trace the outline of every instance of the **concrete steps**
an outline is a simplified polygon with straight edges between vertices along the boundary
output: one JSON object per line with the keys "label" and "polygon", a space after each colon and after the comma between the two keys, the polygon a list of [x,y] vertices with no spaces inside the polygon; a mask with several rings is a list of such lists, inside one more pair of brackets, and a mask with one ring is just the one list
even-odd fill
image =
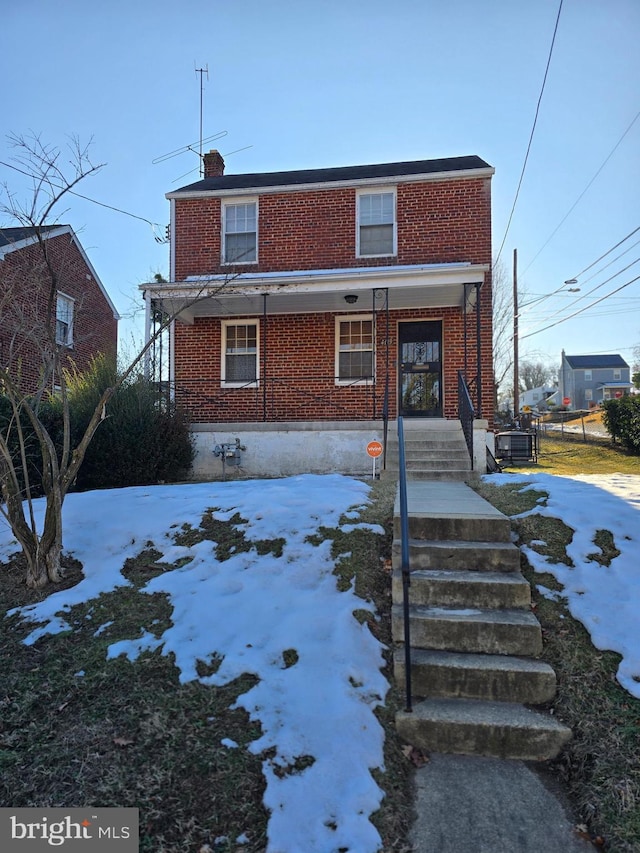
{"label": "concrete steps", "polygon": [[[444,480],[463,481],[469,478],[471,471],[470,457],[460,422],[437,419],[421,419],[405,422],[405,463],[408,476],[415,480]],[[399,451],[397,435],[390,434],[387,441],[386,467],[388,472],[397,473],[399,466]]]}
{"label": "concrete steps", "polygon": [[[407,484],[409,519],[409,618],[411,642],[412,695],[421,700],[411,713],[403,712],[397,716],[398,731],[411,743],[427,750],[537,760],[553,758],[571,736],[570,731],[549,715],[524,706],[548,704],[555,692],[555,675],[551,667],[537,659],[542,650],[541,627],[531,611],[530,586],[519,572],[520,552],[510,541],[510,521],[463,483],[411,480]],[[397,646],[394,656],[395,677],[404,685],[405,676],[403,586],[401,563],[400,521],[395,517],[392,556],[392,637]]]}

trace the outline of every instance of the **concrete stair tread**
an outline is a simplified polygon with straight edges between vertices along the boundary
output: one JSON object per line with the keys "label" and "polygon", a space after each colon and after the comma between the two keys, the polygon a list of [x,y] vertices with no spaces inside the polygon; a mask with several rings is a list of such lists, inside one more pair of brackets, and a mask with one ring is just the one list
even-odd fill
{"label": "concrete stair tread", "polygon": [[[412,648],[411,655],[412,690],[414,697],[466,698],[525,703],[532,705],[541,705],[553,700],[556,688],[556,677],[553,668],[546,663],[536,659],[511,655],[468,653]],[[394,653],[394,672],[399,684],[404,682],[406,667],[404,648],[397,648]]]}
{"label": "concrete stair tread", "polygon": [[[446,539],[438,540],[409,539],[409,562],[413,570],[421,569],[430,570],[462,570],[466,571],[511,573],[520,571],[520,550],[513,543],[505,541],[459,541]],[[395,538],[392,544],[392,559],[394,568],[400,568],[401,556],[401,541]]]}
{"label": "concrete stair tread", "polygon": [[[476,606],[480,608],[506,609],[530,609],[531,601],[531,590],[529,584],[520,572],[474,572],[460,569],[456,570],[426,570],[418,569],[410,573],[409,597],[410,603],[431,606]],[[402,570],[394,569],[392,576],[393,602],[399,604],[403,599],[403,587]]]}
{"label": "concrete stair tread", "polygon": [[518,703],[465,699],[429,698],[416,704],[411,713],[403,711],[396,714],[396,726],[401,736],[411,744],[424,749],[450,753],[483,755],[524,760],[547,760],[556,756],[571,737],[571,731],[551,715],[530,709]]}
{"label": "concrete stair tread", "polygon": [[[446,582],[457,584],[480,584],[487,585],[496,584],[502,586],[530,587],[529,583],[520,572],[505,573],[501,572],[482,572],[458,569],[415,569],[410,572],[411,583],[423,581]],[[399,569],[394,571],[394,575],[401,576],[403,572]]]}
{"label": "concrete stair tread", "polygon": [[[553,668],[545,662],[537,659],[511,655],[454,652],[450,651],[411,648],[411,655],[412,664],[484,670],[489,671],[498,670],[503,671],[529,673],[543,673],[555,676]],[[404,648],[399,648],[394,651],[394,661],[404,664]]]}
{"label": "concrete stair tread", "polygon": [[[411,643],[412,647],[474,653],[502,654],[533,657],[538,657],[542,650],[542,637],[540,624],[531,611],[509,609],[451,608],[410,605],[409,612]],[[404,638],[404,614],[402,605],[392,605],[392,636],[395,642],[402,642]]]}
{"label": "concrete stair tread", "polygon": [[[459,607],[451,607],[432,605],[410,605],[410,618],[417,618],[423,620],[442,620],[472,622],[485,622],[489,623],[534,626],[539,626],[539,622],[531,611],[520,609],[506,608],[499,610],[493,608]],[[392,610],[401,612],[401,605],[394,605]]]}

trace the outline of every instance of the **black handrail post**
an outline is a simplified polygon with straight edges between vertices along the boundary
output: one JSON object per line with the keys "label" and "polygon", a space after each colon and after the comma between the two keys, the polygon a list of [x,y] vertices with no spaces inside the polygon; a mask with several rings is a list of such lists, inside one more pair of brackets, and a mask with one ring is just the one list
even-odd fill
{"label": "black handrail post", "polygon": [[397,419],[398,429],[399,453],[399,487],[401,530],[401,563],[403,594],[403,610],[404,632],[405,661],[406,712],[412,712],[411,658],[409,603],[410,571],[407,489],[404,439],[403,418],[399,415]]}

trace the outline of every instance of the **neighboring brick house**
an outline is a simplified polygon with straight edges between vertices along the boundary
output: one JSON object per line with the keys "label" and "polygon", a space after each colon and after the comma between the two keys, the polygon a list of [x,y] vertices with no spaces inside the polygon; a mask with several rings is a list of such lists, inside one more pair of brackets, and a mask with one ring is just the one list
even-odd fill
{"label": "neighboring brick house", "polygon": [[630,394],[632,386],[630,367],[619,354],[570,356],[562,350],[561,365],[559,376],[559,402],[570,410],[580,410],[593,408],[605,400],[618,398]]}
{"label": "neighboring brick house", "polygon": [[10,365],[14,376],[20,374],[23,390],[31,392],[38,388],[48,356],[47,327],[53,331],[55,321],[55,343],[64,353],[68,364],[71,360],[80,370],[86,367],[92,355],[101,352],[116,356],[119,316],[72,228],[67,225],[52,225],[39,228],[20,227],[0,229],[0,361],[3,367]]}
{"label": "neighboring brick house", "polygon": [[[274,441],[261,444],[279,472],[296,433],[307,432],[305,455],[314,452],[328,459],[348,455],[345,430],[359,441],[381,427],[383,417],[457,419],[459,371],[471,387],[476,418],[487,418],[492,399],[491,180],[494,169],[477,156],[285,172],[225,175],[223,158],[215,150],[204,156],[204,179],[166,195],[171,203],[171,282],[143,285],[149,317],[181,310],[172,332],[169,378],[178,400],[189,408],[202,449],[208,432],[218,438],[251,435],[270,432]],[[278,450],[273,433],[281,434]]]}

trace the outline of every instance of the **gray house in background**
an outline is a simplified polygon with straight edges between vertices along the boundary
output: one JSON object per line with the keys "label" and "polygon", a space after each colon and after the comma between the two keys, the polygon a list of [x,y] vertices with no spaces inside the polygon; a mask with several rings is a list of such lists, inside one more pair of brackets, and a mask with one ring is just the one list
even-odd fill
{"label": "gray house in background", "polygon": [[605,400],[618,398],[629,394],[632,387],[629,366],[619,354],[604,355],[584,355],[576,356],[566,355],[563,349],[559,380],[558,403],[570,410],[578,410],[594,408]]}

